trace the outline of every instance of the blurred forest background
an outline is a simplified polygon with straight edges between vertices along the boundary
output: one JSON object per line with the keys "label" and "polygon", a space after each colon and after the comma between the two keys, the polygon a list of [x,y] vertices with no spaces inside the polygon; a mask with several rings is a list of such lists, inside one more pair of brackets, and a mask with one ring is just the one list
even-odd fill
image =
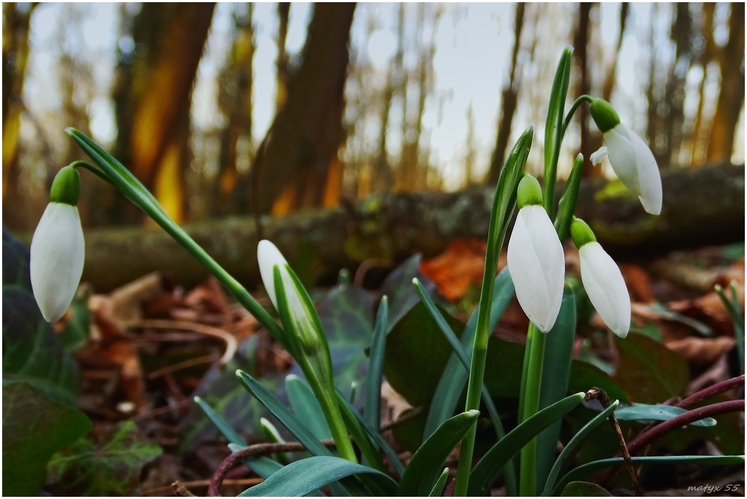
{"label": "blurred forest background", "polygon": [[[744,3],[611,4],[607,3],[513,4],[229,4],[80,4],[4,3],[3,8],[3,225],[14,231],[32,231],[46,205],[48,189],[58,168],[84,156],[62,130],[71,125],[96,139],[148,186],[177,221],[185,222],[237,214],[266,213],[283,214],[305,208],[333,206],[377,192],[436,190],[455,191],[471,184],[494,183],[508,149],[529,122],[537,126],[529,171],[541,172],[543,128],[552,79],[563,46],[575,46],[570,100],[585,92],[612,101],[624,121],[649,142],[661,168],[691,168],[718,161],[744,162]],[[85,172],[80,214],[85,227],[142,224],[145,217],[114,189]],[[579,149],[587,157],[603,143],[584,106],[569,129],[560,169],[567,168]],[[584,175],[595,176],[611,173],[588,165]]]}

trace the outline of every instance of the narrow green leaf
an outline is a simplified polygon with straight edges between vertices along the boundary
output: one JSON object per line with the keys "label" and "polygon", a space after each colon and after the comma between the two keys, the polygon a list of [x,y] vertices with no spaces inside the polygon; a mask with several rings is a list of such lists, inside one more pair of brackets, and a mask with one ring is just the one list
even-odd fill
{"label": "narrow green leaf", "polygon": [[430,493],[438,478],[444,463],[451,452],[468,431],[471,425],[475,423],[479,414],[478,410],[472,410],[457,415],[444,422],[422,445],[415,453],[410,461],[400,482],[397,495],[404,496],[424,496]]}
{"label": "narrow green leaf", "polygon": [[543,185],[544,206],[552,220],[554,212],[554,193],[556,178],[556,169],[562,135],[565,102],[569,84],[571,65],[572,47],[564,50],[557,67],[551,91],[545,128],[544,153],[544,171]]}
{"label": "narrow green leaf", "polygon": [[560,401],[540,411],[519,425],[490,449],[474,468],[470,476],[469,496],[484,495],[492,483],[500,473],[505,464],[539,433],[555,421],[561,418],[580,403],[584,397],[584,393],[582,392],[567,397]]}
{"label": "narrow green leaf", "polygon": [[[386,472],[386,467],[381,457],[378,449],[361,423],[361,418],[356,417],[357,411],[353,408],[345,404],[344,406],[338,398],[338,404],[344,424],[347,429],[360,449],[365,462],[363,464],[383,472]],[[341,394],[337,392],[339,398]]]}
{"label": "narrow green leaf", "polygon": [[615,400],[609,407],[597,415],[576,433],[566,445],[561,452],[550,471],[548,475],[542,495],[547,496],[553,488],[564,463],[574,455],[577,449],[586,437],[598,426],[619,406],[619,400]]}
{"label": "narrow green leaf", "polygon": [[[248,390],[250,394],[259,400],[296,438],[309,452],[316,456],[332,456],[332,454],[295,415],[280,402],[275,395],[261,385],[258,381],[242,370],[237,370],[236,374],[242,386]],[[355,495],[365,494],[364,488],[360,483],[346,480],[343,485],[347,490]],[[338,491],[334,492],[339,495]]]}
{"label": "narrow green leaf", "polygon": [[578,481],[574,481],[569,483],[564,489],[560,497],[612,497],[612,494],[602,487],[594,483]]}
{"label": "narrow green leaf", "polygon": [[[682,408],[664,405],[659,405],[639,404],[635,403],[631,405],[619,408],[615,413],[618,420],[634,420],[647,423],[653,421],[665,421],[673,418],[688,411]],[[687,426],[695,426],[708,427],[715,426],[718,422],[713,418],[708,417],[691,423]]]}
{"label": "narrow green leaf", "polygon": [[285,385],[291,407],[296,415],[319,440],[323,440],[333,438],[321,407],[314,394],[307,382],[297,376],[290,374],[285,378]]}
{"label": "narrow green leaf", "polygon": [[260,484],[252,487],[239,494],[240,497],[296,497],[306,495],[333,482],[357,474],[367,474],[376,482],[384,493],[390,496],[396,493],[397,485],[390,477],[380,472],[368,467],[352,463],[344,459],[328,456],[316,456],[294,462],[280,470]]}
{"label": "narrow green leaf", "polygon": [[429,494],[429,497],[440,497],[442,494],[447,480],[449,475],[449,469],[450,468],[446,467],[441,474],[438,479],[436,483]]}
{"label": "narrow green leaf", "polygon": [[[286,443],[275,426],[270,421],[263,417],[260,420],[260,426],[266,438],[269,443]],[[272,459],[282,465],[287,465],[290,461],[287,454],[284,452],[277,452],[272,454]],[[233,444],[229,444],[229,449]],[[233,452],[236,452],[232,449]]]}
{"label": "narrow green leaf", "polygon": [[[632,456],[631,459],[633,463],[637,465],[648,464],[679,464],[716,466],[729,465],[744,465],[744,456],[716,456],[688,455],[686,456],[648,456],[642,457]],[[556,485],[551,495],[557,495],[570,482],[579,480],[585,477],[589,477],[602,470],[612,466],[625,464],[622,457],[599,460],[581,465],[568,472]]]}
{"label": "narrow green leaf", "polygon": [[377,313],[370,347],[368,369],[365,382],[365,393],[364,412],[365,418],[371,427],[376,428],[380,428],[380,410],[382,375],[388,318],[388,300],[387,296],[382,296]]}
{"label": "narrow green leaf", "polygon": [[298,440],[303,446],[313,454],[319,456],[329,456],[332,454],[328,450],[305,424],[279,401],[276,396],[266,389],[256,380],[248,374],[241,370],[237,370],[236,374],[241,384],[271,412]]}
{"label": "narrow green leaf", "polygon": [[399,458],[397,454],[380,434],[377,429],[372,428],[367,422],[363,416],[346,400],[342,394],[338,392],[338,400],[343,417],[347,414],[353,415],[358,421],[369,437],[379,449],[383,450],[385,454],[392,464],[400,478],[404,472],[404,466]]}
{"label": "narrow green leaf", "polygon": [[[242,448],[248,445],[246,441],[236,433],[233,429],[207,402],[196,396],[194,399],[195,403],[199,406],[208,418],[228,442],[229,449],[233,452],[236,452],[231,446],[233,445]],[[257,456],[243,460],[244,464],[258,474],[261,478],[266,478],[282,467],[282,465],[264,456]]]}
{"label": "narrow green leaf", "polygon": [[[570,287],[564,287],[560,311],[554,326],[551,331],[547,333],[545,345],[545,354],[543,358],[541,387],[540,392],[539,409],[543,409],[567,396],[576,326],[576,306],[574,296]],[[538,435],[536,451],[536,491],[543,488],[549,472],[555,459],[558,438],[560,433],[561,421],[557,420]]]}
{"label": "narrow green leaf", "polygon": [[[428,436],[434,432],[436,428],[454,414],[458,401],[462,394],[468,378],[469,366],[466,370],[456,349],[451,355],[438,384],[433,398],[440,403],[430,405],[424,436]],[[504,311],[514,295],[514,286],[506,267],[495,279],[489,327],[490,331],[494,330]],[[465,327],[460,340],[461,349],[467,357],[470,364],[478,313],[476,309],[470,317]]]}
{"label": "narrow green leaf", "polygon": [[[452,347],[454,353],[464,369],[463,374],[467,376],[471,368],[471,360],[466,352],[472,352],[471,348],[465,348],[460,342],[441,313],[422,287],[417,279],[413,279],[413,284],[422,301],[426,306],[429,312]],[[482,402],[485,404],[496,431],[497,438],[500,439],[505,435],[501,420],[487,387],[483,384],[482,391]],[[511,464],[506,468],[507,474],[507,491],[513,492],[513,485],[514,471]],[[424,438],[431,435],[434,432],[428,432],[429,428],[426,426],[424,433]],[[434,395],[433,399],[440,402],[437,404],[431,404],[431,406],[438,405],[442,405],[439,398]],[[455,397],[454,404],[458,400]],[[501,315],[504,310],[500,310]],[[495,323],[491,325],[495,328]],[[460,389],[458,393],[461,393],[461,386]],[[513,284],[511,288],[513,291]]]}
{"label": "narrow green leaf", "polygon": [[559,202],[557,215],[555,219],[554,226],[562,243],[567,238],[574,213],[582,176],[584,159],[583,155],[578,154],[574,161]]}
{"label": "narrow green leaf", "polygon": [[54,453],[85,435],[92,428],[92,422],[81,412],[69,406],[50,399],[35,389],[29,382],[16,382],[8,383],[4,380],[2,393],[3,437],[3,493],[7,496],[38,496],[45,482],[47,463]]}

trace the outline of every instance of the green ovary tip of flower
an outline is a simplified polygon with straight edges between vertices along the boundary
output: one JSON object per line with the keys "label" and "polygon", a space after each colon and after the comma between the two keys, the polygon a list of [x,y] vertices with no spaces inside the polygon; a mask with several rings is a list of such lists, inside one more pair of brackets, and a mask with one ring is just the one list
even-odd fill
{"label": "green ovary tip of flower", "polygon": [[592,242],[596,242],[596,238],[592,230],[586,222],[581,219],[574,217],[570,228],[571,236],[577,248],[581,248],[586,244]]}
{"label": "green ovary tip of flower", "polygon": [[61,169],[55,177],[52,184],[50,192],[50,202],[59,203],[76,206],[80,196],[80,175],[73,166],[69,165]]}
{"label": "green ovary tip of flower", "polygon": [[590,105],[590,112],[598,128],[604,133],[612,129],[620,123],[620,119],[617,113],[610,103],[602,99],[595,98]]}
{"label": "green ovary tip of flower", "polygon": [[542,189],[536,178],[526,173],[519,183],[517,190],[517,204],[520,209],[526,206],[533,205],[543,205],[543,198]]}

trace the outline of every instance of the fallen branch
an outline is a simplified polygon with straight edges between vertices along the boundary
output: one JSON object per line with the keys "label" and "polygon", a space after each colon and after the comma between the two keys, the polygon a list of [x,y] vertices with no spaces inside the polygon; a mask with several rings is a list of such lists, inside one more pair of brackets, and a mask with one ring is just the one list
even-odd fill
{"label": "fallen branch", "polygon": [[[433,192],[393,193],[378,195],[331,209],[308,210],[283,217],[261,217],[265,237],[273,241],[291,262],[303,252],[314,257],[313,267],[322,275],[334,277],[341,268],[355,269],[363,262],[373,258],[396,263],[419,251],[429,258],[443,251],[453,239],[486,238],[494,188],[480,186],[453,193]],[[607,181],[603,179],[586,180],[581,184],[576,213],[590,224],[600,242],[612,256],[652,255],[675,249],[744,241],[744,166],[723,165],[662,170],[664,202],[661,216],[653,217],[644,212],[637,198],[626,191],[614,194],[606,194]],[[86,230],[86,261],[83,277],[99,292],[107,292],[155,270],[170,274],[187,287],[196,285],[208,275],[207,271],[185,250],[160,229],[136,227]],[[236,279],[250,287],[260,280],[255,251],[258,243],[253,216],[239,216],[188,224],[184,229]],[[29,233],[20,237],[28,244],[31,237]]]}

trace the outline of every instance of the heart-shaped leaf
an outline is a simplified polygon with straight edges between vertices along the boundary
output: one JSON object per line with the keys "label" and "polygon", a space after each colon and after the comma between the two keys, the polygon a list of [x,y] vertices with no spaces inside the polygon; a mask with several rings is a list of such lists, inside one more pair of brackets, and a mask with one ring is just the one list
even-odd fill
{"label": "heart-shaped leaf", "polygon": [[141,471],[144,465],[161,455],[162,450],[158,445],[139,437],[134,421],[123,422],[105,443],[99,445],[91,438],[83,438],[53,456],[48,465],[49,480],[55,483],[54,490],[62,495],[97,496],[123,496],[132,495],[138,485]]}
{"label": "heart-shaped leaf", "polygon": [[9,496],[35,496],[40,493],[45,482],[47,463],[55,452],[71,444],[91,430],[92,423],[83,413],[67,405],[56,402],[37,391],[30,383],[22,382],[7,383],[3,381],[3,493]]}

